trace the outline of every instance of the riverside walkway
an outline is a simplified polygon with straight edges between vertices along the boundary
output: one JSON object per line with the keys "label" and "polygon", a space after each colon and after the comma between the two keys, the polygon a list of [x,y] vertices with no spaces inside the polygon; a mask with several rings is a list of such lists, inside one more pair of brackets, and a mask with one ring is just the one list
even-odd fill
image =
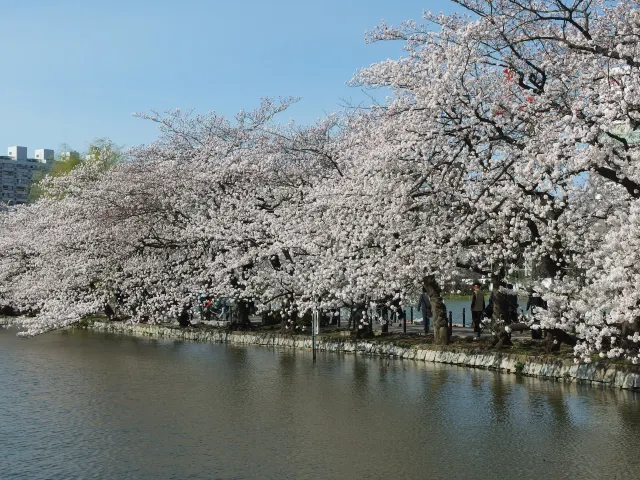
{"label": "riverside walkway", "polygon": [[[473,336],[475,333],[472,326],[468,326],[462,327],[459,323],[458,325],[454,324],[452,334],[455,336]],[[421,324],[411,324],[407,321],[407,334],[424,333],[424,326]],[[403,328],[402,324],[395,323],[389,325],[389,333],[403,333]],[[531,338],[531,331],[525,331],[523,332],[512,332],[512,338]],[[481,335],[482,338],[490,337],[490,333],[489,329],[485,329]],[[381,326],[379,323],[374,326],[374,332],[381,332]],[[433,325],[430,325],[430,334],[433,334]]]}
{"label": "riverside walkway", "polygon": [[[467,325],[463,328],[461,324],[454,324],[452,330],[452,335],[461,337],[476,336],[472,326]],[[407,321],[406,330],[406,334],[424,334],[424,327],[422,323],[414,323]],[[403,334],[403,327],[402,323],[395,322],[389,324],[389,333],[398,334]],[[339,329],[336,325],[332,325],[321,327],[320,331],[337,330],[347,330],[347,321],[342,319]],[[531,338],[531,330],[522,332],[513,332],[510,336],[514,339],[520,339]],[[382,330],[382,324],[375,322],[373,328],[375,334],[380,334]],[[260,316],[250,317],[251,322],[257,326],[262,324]],[[481,338],[488,338],[492,335],[487,327],[481,335]],[[433,325],[430,325],[430,329],[429,334],[433,335]]]}

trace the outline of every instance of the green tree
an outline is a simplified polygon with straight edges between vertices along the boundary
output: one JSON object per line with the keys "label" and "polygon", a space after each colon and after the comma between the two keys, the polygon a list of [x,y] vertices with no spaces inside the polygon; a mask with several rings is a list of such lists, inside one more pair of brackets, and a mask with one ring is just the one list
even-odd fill
{"label": "green tree", "polygon": [[123,152],[123,147],[114,143],[112,140],[106,137],[94,139],[87,150],[86,161],[98,163],[101,167],[102,170],[106,171],[125,161],[125,156]]}
{"label": "green tree", "polygon": [[45,194],[41,185],[41,180],[46,176],[57,177],[67,175],[78,166],[86,162],[94,162],[100,165],[101,171],[107,171],[125,160],[122,146],[116,144],[110,139],[106,137],[101,137],[93,140],[87,149],[86,154],[82,155],[75,151],[67,144],[62,144],[59,149],[61,153],[59,153],[48,170],[40,170],[35,173],[31,182],[29,192],[30,201],[36,201]]}
{"label": "green tree", "polygon": [[30,201],[35,201],[43,196],[43,190],[40,182],[47,175],[55,177],[67,175],[70,172],[78,165],[82,163],[80,154],[72,149],[68,144],[62,144],[59,149],[60,153],[57,154],[51,166],[47,169],[38,170],[33,174],[29,189],[29,195]]}

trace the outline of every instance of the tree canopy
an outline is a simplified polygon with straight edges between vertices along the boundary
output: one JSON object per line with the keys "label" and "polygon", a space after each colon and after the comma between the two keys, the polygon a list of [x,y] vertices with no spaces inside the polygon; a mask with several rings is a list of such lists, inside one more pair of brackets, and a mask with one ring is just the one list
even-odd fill
{"label": "tree canopy", "polygon": [[95,138],[88,147],[86,154],[82,155],[74,150],[68,145],[65,144],[60,147],[60,152],[57,156],[48,170],[38,170],[34,176],[29,189],[30,197],[31,202],[37,200],[44,194],[45,190],[40,184],[46,176],[52,178],[68,175],[71,171],[84,162],[95,162],[101,165],[101,168],[107,170],[126,160],[123,148],[104,136],[103,138]]}
{"label": "tree canopy", "polygon": [[[640,177],[637,136],[640,119],[639,37],[640,12],[631,1],[575,1],[459,0],[470,16],[425,14],[424,25],[409,21],[394,27],[383,23],[367,34],[368,41],[403,41],[407,56],[374,64],[357,72],[351,84],[368,88],[390,87],[395,94],[383,105],[331,115],[311,126],[277,123],[277,116],[297,99],[264,100],[255,111],[240,111],[234,119],[179,111],[139,115],[158,124],[161,136],[155,143],[130,149],[125,163],[121,151],[103,139],[89,152],[95,160],[80,163],[64,175],[52,175],[39,184],[44,192],[35,204],[11,208],[0,215],[0,228],[6,233],[0,240],[0,301],[38,314],[25,322],[30,335],[73,323],[116,298],[118,311],[133,321],[161,321],[191,307],[197,293],[236,299],[239,304],[280,305],[287,328],[309,309],[348,307],[360,312],[373,301],[398,306],[425,287],[437,305],[440,281],[460,269],[490,275],[497,300],[490,326],[497,336],[509,331],[503,300],[509,273],[524,263],[535,266],[538,274],[530,286],[543,301],[530,322],[549,331],[576,334],[576,357],[588,362],[594,353],[639,361],[640,319],[639,269]],[[442,328],[444,310],[435,308],[436,328]],[[436,333],[436,340],[445,344],[447,335]]]}

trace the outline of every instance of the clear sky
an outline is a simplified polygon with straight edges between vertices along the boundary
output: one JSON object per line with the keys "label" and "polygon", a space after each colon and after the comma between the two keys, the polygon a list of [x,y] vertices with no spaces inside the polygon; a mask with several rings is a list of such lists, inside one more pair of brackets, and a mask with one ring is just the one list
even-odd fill
{"label": "clear sky", "polygon": [[0,154],[6,154],[6,147],[12,145],[27,146],[30,157],[36,148],[58,148],[63,142],[82,152],[95,137],[109,137],[117,143],[129,146],[152,142],[157,136],[155,124],[130,116],[134,112],[180,108],[205,112],[213,110],[226,115],[257,106],[261,97],[299,96],[303,99],[282,117],[283,122],[292,118],[301,123],[308,123],[328,112],[338,110],[342,99],[363,100],[363,92],[345,85],[356,69],[384,59],[402,56],[401,43],[364,45],[364,31],[374,27],[383,19],[394,24],[404,19],[420,19],[423,10],[452,12],[456,6],[445,0],[13,0],[0,0],[1,35],[0,58],[4,63],[0,77]]}

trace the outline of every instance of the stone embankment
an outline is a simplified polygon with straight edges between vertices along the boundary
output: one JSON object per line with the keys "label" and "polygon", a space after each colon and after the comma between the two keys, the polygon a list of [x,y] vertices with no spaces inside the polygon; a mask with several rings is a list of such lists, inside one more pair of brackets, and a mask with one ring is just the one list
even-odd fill
{"label": "stone embankment", "polygon": [[[320,336],[317,345],[319,351],[385,356],[395,358],[448,364],[476,368],[495,370],[507,373],[565,381],[574,381],[627,389],[640,389],[640,367],[629,365],[603,364],[576,364],[570,359],[546,358],[496,352],[470,352],[451,346],[443,347],[424,345],[406,347],[383,341],[356,340],[351,338],[326,339]],[[150,338],[159,338],[212,343],[225,343],[237,345],[255,345],[301,349],[312,349],[311,337],[259,332],[231,332],[220,329],[181,329],[168,326],[98,322],[94,322],[87,327],[98,331]]]}

